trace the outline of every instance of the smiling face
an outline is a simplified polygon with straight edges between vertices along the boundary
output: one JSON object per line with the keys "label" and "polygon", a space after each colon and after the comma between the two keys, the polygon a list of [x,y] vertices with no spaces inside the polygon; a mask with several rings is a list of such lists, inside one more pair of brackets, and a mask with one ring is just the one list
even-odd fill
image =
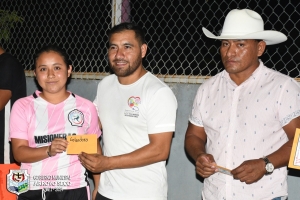
{"label": "smiling face", "polygon": [[58,53],[54,51],[47,51],[42,53],[36,58],[35,65],[35,72],[34,72],[37,80],[43,91],[42,90],[43,95],[58,95],[60,94],[65,95],[66,91],[66,86],[67,80],[71,73],[72,67],[67,65],[62,56]]}
{"label": "smiling face", "polygon": [[146,55],[147,45],[145,44],[141,44],[135,36],[135,32],[131,30],[126,30],[124,31],[118,32],[111,35],[109,42],[108,57],[110,66],[114,73],[119,77],[129,77],[138,73],[142,68],[142,58]]}
{"label": "smiling face", "polygon": [[230,76],[238,85],[247,79],[255,70],[259,65],[258,57],[262,55],[265,49],[266,45],[264,41],[250,40],[222,40],[220,50],[221,58],[226,71],[228,72]]}

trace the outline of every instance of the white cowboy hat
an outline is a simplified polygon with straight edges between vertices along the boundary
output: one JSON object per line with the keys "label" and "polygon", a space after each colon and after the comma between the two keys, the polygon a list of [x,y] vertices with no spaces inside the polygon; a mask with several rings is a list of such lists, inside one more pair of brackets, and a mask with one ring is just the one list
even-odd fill
{"label": "white cowboy hat", "polygon": [[238,10],[240,9],[235,9],[230,11],[227,15],[225,19],[224,24],[221,35],[217,36],[213,34],[205,28],[202,28],[203,32],[208,38],[219,39],[219,40],[226,39],[255,39],[264,40],[268,46],[269,45],[280,43],[286,41],[287,37],[282,33],[277,31],[269,30],[264,31],[264,23],[262,18],[257,12],[247,9]]}

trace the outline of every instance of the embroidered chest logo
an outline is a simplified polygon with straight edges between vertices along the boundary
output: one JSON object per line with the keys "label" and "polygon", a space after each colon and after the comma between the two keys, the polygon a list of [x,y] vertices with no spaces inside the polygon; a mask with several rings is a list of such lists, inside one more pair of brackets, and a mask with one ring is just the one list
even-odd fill
{"label": "embroidered chest logo", "polygon": [[128,117],[137,117],[135,118],[139,117],[139,105],[141,104],[141,100],[140,97],[136,97],[132,96],[128,99],[128,107],[129,105],[130,109],[125,109],[124,115]]}
{"label": "embroidered chest logo", "polygon": [[68,119],[70,122],[72,126],[76,126],[81,127],[83,125],[84,121],[84,116],[82,112],[77,109],[75,109],[71,111],[68,115]]}

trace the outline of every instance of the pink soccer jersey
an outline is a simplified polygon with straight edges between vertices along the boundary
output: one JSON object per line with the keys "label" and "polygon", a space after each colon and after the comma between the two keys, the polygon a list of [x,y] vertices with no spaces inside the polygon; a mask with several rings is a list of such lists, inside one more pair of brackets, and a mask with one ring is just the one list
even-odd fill
{"label": "pink soccer jersey", "polygon": [[[57,137],[64,138],[68,135],[97,134],[99,138],[101,134],[98,123],[98,117],[96,109],[92,102],[79,96],[70,93],[70,96],[64,101],[58,104],[54,105],[39,97],[40,92],[36,91],[33,95],[20,99],[15,103],[12,109],[10,121],[10,139],[15,138],[27,140],[30,147],[37,148],[50,145],[52,140]],[[21,163],[21,169],[26,169],[28,174],[30,175],[30,190],[35,190],[45,188],[68,189],[73,189],[87,186],[87,174],[85,169],[78,160],[78,155],[67,155],[65,152],[34,163]]]}

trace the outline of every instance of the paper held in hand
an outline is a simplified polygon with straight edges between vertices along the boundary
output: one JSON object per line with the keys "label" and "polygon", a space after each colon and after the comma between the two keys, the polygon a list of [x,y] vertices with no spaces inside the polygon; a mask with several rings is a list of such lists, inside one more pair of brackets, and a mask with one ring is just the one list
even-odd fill
{"label": "paper held in hand", "polygon": [[300,133],[300,129],[297,128],[295,133],[293,142],[292,149],[290,156],[288,167],[291,168],[300,169],[300,136],[299,138]]}
{"label": "paper held in hand", "polygon": [[228,169],[217,165],[216,168],[217,166],[218,172],[228,175],[232,176],[231,172],[232,171]]}
{"label": "paper held in hand", "polygon": [[88,134],[86,135],[77,135],[67,136],[68,145],[67,150],[67,154],[79,154],[82,152],[88,153],[91,154],[96,154],[97,152],[97,142],[98,142],[96,134]]}

